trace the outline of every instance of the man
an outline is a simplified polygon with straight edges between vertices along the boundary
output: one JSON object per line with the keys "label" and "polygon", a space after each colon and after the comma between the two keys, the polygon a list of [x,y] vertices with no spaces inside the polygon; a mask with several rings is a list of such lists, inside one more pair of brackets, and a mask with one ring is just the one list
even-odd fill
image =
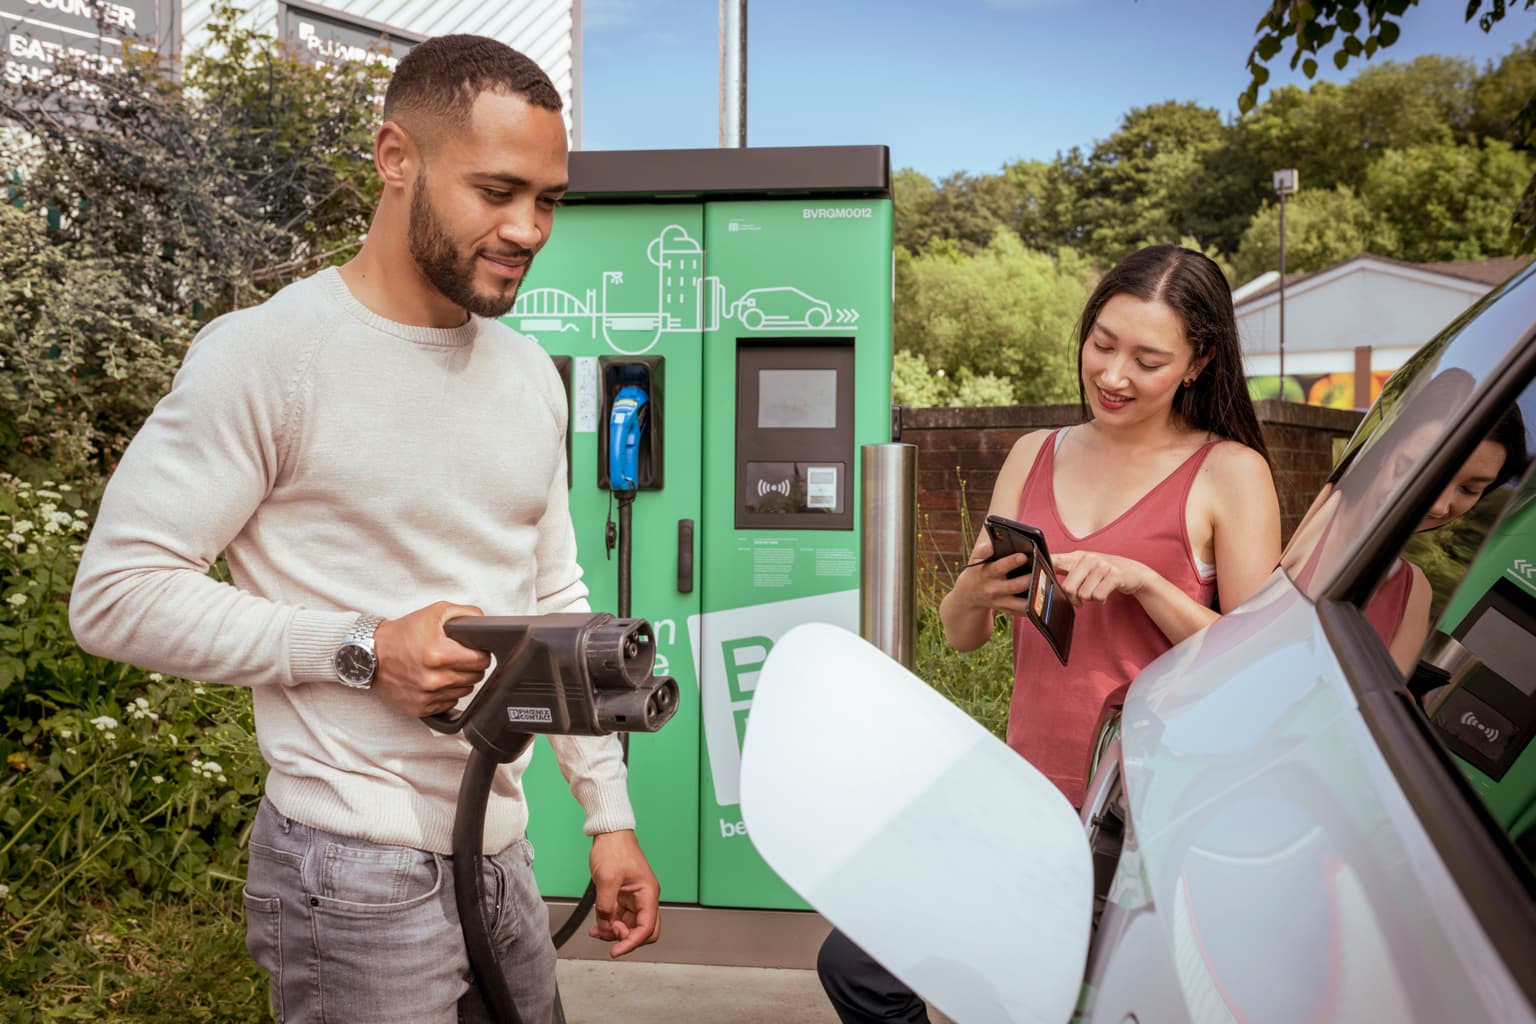
{"label": "man", "polygon": [[[453,708],[482,679],[489,657],[449,640],[442,624],[455,616],[587,610],[569,515],[563,441],[568,409],[552,361],[530,340],[487,318],[507,313],[534,256],[547,240],[567,178],[567,148],[558,92],[530,59],[489,38],[448,36],[421,43],[400,64],[389,86],[373,156],[384,187],[368,237],[354,260],[289,286],[260,306],[216,319],[194,341],[173,386],[133,441],[109,485],[71,596],[71,624],[86,650],[172,674],[251,687],[268,785],[249,844],[248,949],[268,972],[278,1020],[421,1024],[485,1018],[484,1002],[471,983],[447,856],[467,743],[432,732],[419,718]],[[600,937],[617,957],[657,938],[659,886],[636,841],[618,740],[609,738],[554,738],[556,756],[586,814]],[[521,1017],[531,1024],[551,1017],[555,954],[532,874],[521,778],[528,756],[499,770],[485,827],[487,919]],[[233,586],[206,576],[219,552],[226,552]]]}

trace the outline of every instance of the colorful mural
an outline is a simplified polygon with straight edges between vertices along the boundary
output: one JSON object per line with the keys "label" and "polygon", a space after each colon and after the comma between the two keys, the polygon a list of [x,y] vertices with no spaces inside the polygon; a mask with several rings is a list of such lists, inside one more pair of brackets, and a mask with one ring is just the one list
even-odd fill
{"label": "colorful mural", "polygon": [[[1351,370],[1319,375],[1285,375],[1283,399],[1290,401],[1332,408],[1347,409],[1355,408],[1355,375]],[[1276,375],[1261,375],[1248,378],[1249,393],[1254,400],[1281,398],[1281,384]],[[1370,401],[1374,402],[1391,371],[1371,371]]]}

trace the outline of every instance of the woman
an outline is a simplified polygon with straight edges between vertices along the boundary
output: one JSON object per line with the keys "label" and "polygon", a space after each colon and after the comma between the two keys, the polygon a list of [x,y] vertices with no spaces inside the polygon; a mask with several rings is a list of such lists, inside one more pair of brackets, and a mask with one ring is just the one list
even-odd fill
{"label": "woman", "polygon": [[[1279,563],[1280,516],[1266,450],[1247,390],[1229,287],[1217,266],[1198,252],[1161,244],[1133,253],[1107,274],[1088,301],[1079,325],[1079,384],[1087,421],[1068,429],[1030,433],[1016,442],[1000,473],[988,511],[1032,524],[1045,533],[1062,592],[1077,606],[1071,659],[1063,667],[1023,616],[1022,581],[1005,578],[1025,557],[1011,556],[966,568],[940,606],[946,635],[957,650],[973,650],[990,638],[996,613],[1014,615],[1015,681],[1007,742],[1055,782],[1075,807],[1082,800],[1091,748],[1103,709],[1120,701],[1133,677],[1150,661],[1250,596]],[[985,533],[978,540],[972,561],[991,556]]]}
{"label": "woman", "polygon": [[[1215,607],[1231,608],[1251,595],[1276,566],[1280,551],[1280,513],[1262,436],[1247,391],[1229,286],[1215,263],[1199,253],[1169,244],[1140,249],[1110,270],[1089,299],[1079,324],[1079,381],[1086,422],[1065,430],[1032,432],[1015,443],[999,474],[988,511],[1043,530],[1062,591],[1076,607],[1071,656],[1064,667],[1025,616],[1029,576],[1005,577],[1028,559],[1020,553],[989,561],[992,551],[984,532],[940,610],[946,636],[959,651],[973,650],[990,639],[998,612],[1014,616],[1015,679],[1007,742],[1049,777],[1076,807],[1083,800],[1088,762],[1102,708],[1118,702],[1138,671],[1162,652],[1217,618]],[[836,931],[822,947],[817,968],[844,1024],[871,1021],[928,1021],[923,1002]]]}

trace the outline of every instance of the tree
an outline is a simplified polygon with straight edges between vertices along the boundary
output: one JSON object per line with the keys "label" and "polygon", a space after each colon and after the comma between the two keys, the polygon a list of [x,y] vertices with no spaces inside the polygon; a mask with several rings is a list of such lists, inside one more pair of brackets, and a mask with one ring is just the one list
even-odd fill
{"label": "tree", "polygon": [[1472,134],[1478,139],[1497,138],[1517,146],[1530,147],[1530,141],[1513,130],[1519,114],[1531,97],[1536,95],[1536,34],[1528,42],[1514,48],[1495,65],[1491,64],[1474,82],[1472,99],[1473,113]]}
{"label": "tree", "polygon": [[963,372],[976,377],[994,376],[1011,383],[1014,402],[1070,401],[1076,395],[1074,326],[1095,276],[1087,260],[1067,249],[1053,255],[1027,250],[1010,231],[1000,230],[986,249],[972,256],[951,247],[913,256],[898,250],[896,266],[897,301],[893,317],[895,348],[920,357],[951,380],[959,380]]}
{"label": "tree", "polygon": [[1360,195],[1370,210],[1391,228],[1398,245],[1389,255],[1417,262],[1478,259],[1506,253],[1510,219],[1536,162],[1499,140],[1490,140],[1481,147],[1438,145],[1391,151],[1383,154],[1369,169]]}
{"label": "tree", "polygon": [[61,62],[49,80],[0,81],[0,117],[19,127],[0,140],[0,161],[18,170],[0,244],[0,471],[47,463],[65,471],[107,470],[165,387],[188,340],[206,318],[253,301],[295,278],[351,254],[365,233],[377,192],[371,169],[372,132],[388,71],[369,64],[329,68],[298,62],[273,40],[237,26],[238,11],[223,5],[210,25],[210,56],[193,56],[180,80],[157,53],[129,50],[120,72]]}
{"label": "tree", "polygon": [[893,183],[896,209],[894,231],[895,243],[915,253],[929,250],[939,241],[952,241],[962,252],[975,253],[986,247],[999,227],[1012,224],[1018,219],[1013,194],[1002,175],[972,175],[961,172],[950,175],[935,186],[928,178],[909,168],[896,173]]}
{"label": "tree", "polygon": [[[1286,203],[1286,268],[1288,273],[1315,271],[1368,251],[1387,255],[1396,251],[1396,239],[1348,185],[1328,190],[1304,189]],[[1232,262],[1238,283],[1246,282],[1265,272],[1279,269],[1279,205],[1270,201],[1252,218]]]}
{"label": "tree", "polygon": [[1206,153],[1220,143],[1224,129],[1218,111],[1192,103],[1170,101],[1131,109],[1114,135],[1097,143],[1084,164],[1079,184],[1087,250],[1108,263],[1145,244],[1194,233],[1188,225],[1191,203],[1191,184]]}
{"label": "tree", "polygon": [[[1401,19],[1419,0],[1312,0],[1300,4],[1289,0],[1273,0],[1256,27],[1257,40],[1247,59],[1251,81],[1238,101],[1240,112],[1255,108],[1259,90],[1269,79],[1268,63],[1291,44],[1293,51],[1288,65],[1294,70],[1299,67],[1308,78],[1315,77],[1319,59],[1333,46],[1332,63],[1341,71],[1353,58],[1369,59],[1398,40]],[[1518,251],[1536,251],[1536,175],[1529,180],[1511,223],[1511,236]],[[1467,0],[1465,20],[1476,23],[1485,32],[1516,9],[1530,11],[1536,4],[1535,0]],[[1508,140],[1520,146],[1536,145],[1536,95],[1527,95]]]}

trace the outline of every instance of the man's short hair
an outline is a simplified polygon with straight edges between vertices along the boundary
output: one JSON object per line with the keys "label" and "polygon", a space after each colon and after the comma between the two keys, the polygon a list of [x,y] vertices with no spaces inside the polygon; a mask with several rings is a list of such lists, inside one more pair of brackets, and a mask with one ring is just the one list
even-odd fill
{"label": "man's short hair", "polygon": [[471,34],[453,34],[432,38],[415,46],[398,64],[385,93],[383,120],[409,121],[458,128],[468,124],[470,111],[477,97],[485,91],[521,96],[530,105],[557,112],[562,111],[562,99],[548,76],[531,58],[497,40]]}

